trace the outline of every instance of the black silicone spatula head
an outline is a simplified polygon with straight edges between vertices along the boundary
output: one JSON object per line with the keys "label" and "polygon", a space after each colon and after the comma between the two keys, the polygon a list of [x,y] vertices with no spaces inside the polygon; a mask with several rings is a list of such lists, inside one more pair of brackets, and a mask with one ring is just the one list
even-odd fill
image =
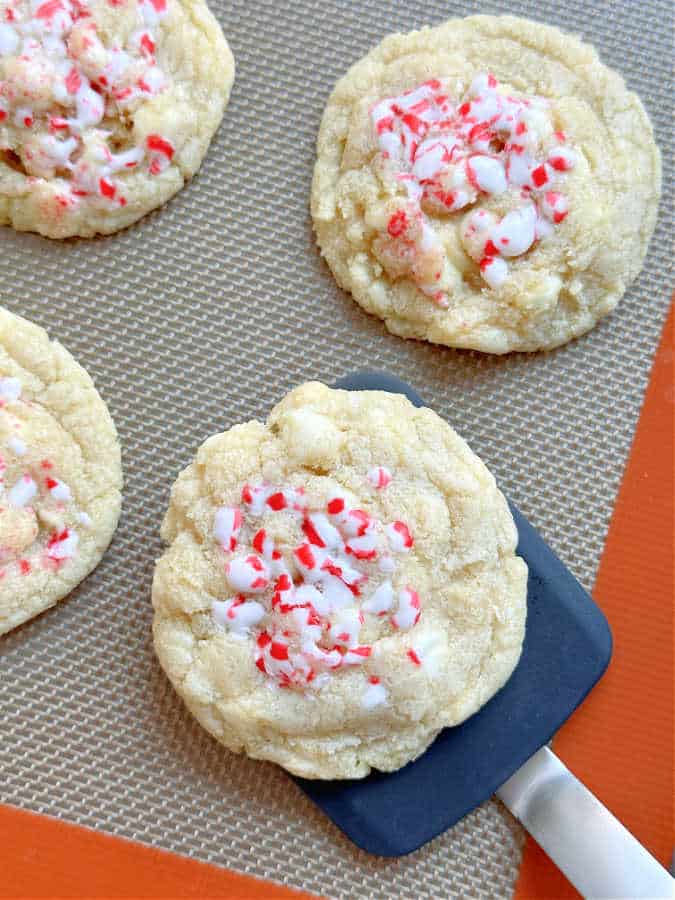
{"label": "black silicone spatula head", "polygon": [[[362,780],[324,782],[297,779],[301,787],[360,848],[382,856],[406,855],[441,833],[486,799],[549,740],[582,701],[603,674],[611,656],[611,633],[601,610],[519,512],[511,506],[519,534],[518,552],[529,566],[527,626],[523,652],[519,664],[505,687],[475,715],[458,727],[446,729],[420,758],[392,774],[374,774]],[[404,394],[417,406],[424,405],[418,394],[403,381],[381,373],[363,372],[342,379],[334,386],[350,390],[381,390]]]}

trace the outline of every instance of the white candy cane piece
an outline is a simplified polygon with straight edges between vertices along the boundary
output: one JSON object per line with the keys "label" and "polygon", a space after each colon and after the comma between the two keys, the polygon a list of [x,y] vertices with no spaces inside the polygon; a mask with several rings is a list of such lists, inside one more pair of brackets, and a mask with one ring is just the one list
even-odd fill
{"label": "white candy cane piece", "polygon": [[436,634],[428,631],[417,635],[414,642],[407,655],[413,665],[420,667],[432,678],[437,676],[440,672],[445,655],[443,640]]}
{"label": "white candy cane piece", "polygon": [[359,635],[362,623],[359,611],[352,607],[344,609],[338,612],[330,626],[329,631],[330,636],[334,643],[338,644],[351,648],[357,646],[359,641]]}
{"label": "white candy cane piece", "polygon": [[477,120],[480,122],[488,122],[499,114],[501,110],[500,105],[501,101],[498,95],[487,92],[477,96],[471,102],[471,106],[469,115],[471,119]]}
{"label": "white candy cane piece", "polygon": [[378,466],[370,469],[367,475],[369,481],[376,489],[381,490],[389,486],[392,480],[392,472],[387,468],[382,466]]}
{"label": "white candy cane piece", "polygon": [[409,587],[406,588],[398,594],[398,610],[392,618],[392,623],[395,629],[406,630],[414,626],[418,621],[420,617],[420,598],[416,591]]}
{"label": "white candy cane piece", "polygon": [[265,606],[255,601],[246,601],[242,598],[235,598],[224,601],[214,601],[212,607],[212,614],[215,621],[237,635],[247,634],[256,625],[260,623],[266,614]]}
{"label": "white candy cane piece", "polygon": [[243,523],[243,517],[241,512],[238,508],[228,507],[221,507],[216,511],[213,532],[215,540],[220,544],[223,550],[228,551],[235,551],[240,531]]}
{"label": "white candy cane piece", "polygon": [[472,81],[467,92],[467,97],[477,97],[496,86],[496,82],[493,76],[492,76],[487,73],[479,73]]}
{"label": "white candy cane piece", "polygon": [[361,704],[365,709],[370,710],[382,705],[386,704],[388,697],[385,687],[378,680],[372,681],[372,679],[361,698]]}
{"label": "white candy cane piece", "polygon": [[511,257],[521,255],[530,248],[535,238],[535,226],[537,217],[534,205],[530,203],[509,213],[491,230],[490,235],[492,242],[502,256]]}
{"label": "white candy cane piece", "polygon": [[295,607],[290,611],[289,616],[295,631],[304,635],[302,636],[317,643],[322,637],[322,627],[314,622],[319,620],[317,614],[313,611],[309,609],[301,607]]}
{"label": "white candy cane piece", "polygon": [[289,653],[289,660],[294,670],[294,680],[299,682],[305,686],[311,687],[316,675],[316,671],[312,662],[307,659],[302,653]]}
{"label": "white candy cane piece", "polygon": [[9,491],[7,496],[9,504],[16,508],[24,508],[36,495],[38,490],[37,485],[33,479],[28,474],[24,474],[13,486]]}
{"label": "white candy cane piece", "polygon": [[557,225],[565,219],[569,211],[569,205],[565,197],[560,193],[556,191],[548,191],[543,196],[541,203],[541,209],[546,218]]}
{"label": "white candy cane piece", "polygon": [[18,48],[20,43],[19,37],[14,28],[7,24],[0,23],[0,57],[13,55]]}
{"label": "white candy cane piece", "polygon": [[86,128],[98,124],[103,118],[105,106],[102,97],[96,92],[91,89],[87,80],[83,78],[83,82],[76,95],[77,122],[81,127]]}
{"label": "white candy cane piece", "polygon": [[378,562],[378,568],[382,573],[390,574],[394,572],[396,568],[396,564],[394,560],[391,556],[382,556]]}
{"label": "white candy cane piece", "polygon": [[371,654],[372,648],[368,646],[358,646],[350,649],[342,656],[342,665],[348,667],[362,665],[367,661]]}
{"label": "white candy cane piece", "polygon": [[563,172],[568,171],[573,168],[576,162],[576,155],[574,151],[567,147],[562,146],[553,150],[550,154],[548,160],[549,165],[557,172]]}
{"label": "white candy cane piece", "polygon": [[507,181],[504,166],[498,159],[482,155],[474,155],[467,160],[467,169],[470,175],[470,182],[477,185],[484,193],[495,195],[503,194],[507,189]]}
{"label": "white candy cane piece", "polygon": [[531,182],[531,172],[534,166],[534,161],[532,157],[526,153],[514,154],[509,157],[506,168],[508,181],[514,187],[530,186]]}
{"label": "white candy cane piece", "polygon": [[448,150],[446,143],[437,139],[429,139],[420,145],[417,149],[415,157],[415,161],[412,167],[412,173],[419,182],[423,182],[432,180],[437,177],[443,167],[445,162],[451,157],[451,151]]}
{"label": "white candy cane piece", "polygon": [[363,536],[374,526],[371,517],[361,509],[349,509],[340,515],[338,519],[339,526],[344,534],[349,537]]}
{"label": "white candy cane piece", "polygon": [[269,586],[269,570],[264,561],[255,555],[251,554],[245,558],[239,557],[232,559],[226,566],[226,576],[233,589],[239,592],[261,593]]}
{"label": "white candy cane piece", "polygon": [[335,576],[327,575],[322,575],[320,583],[322,588],[323,604],[326,611],[323,615],[329,615],[332,611],[340,609],[352,603],[354,599],[354,595],[352,591],[341,579]]}
{"label": "white candy cane piece", "polygon": [[255,516],[261,516],[264,510],[267,497],[273,492],[268,486],[264,485],[253,486],[245,485],[242,491],[242,503],[247,505],[251,514]]}
{"label": "white candy cane piece", "polygon": [[5,377],[0,379],[0,406],[18,401],[21,395],[21,383],[19,379],[14,377]]}
{"label": "white candy cane piece", "polygon": [[542,240],[552,235],[555,231],[554,224],[541,216],[538,216],[535,228],[535,234],[536,240]]}
{"label": "white candy cane piece", "polygon": [[327,617],[332,613],[333,607],[325,593],[312,585],[302,584],[294,588],[294,600],[300,605],[309,605],[321,617]]}
{"label": "white candy cane piece", "polygon": [[386,581],[378,587],[368,599],[363,603],[362,608],[364,612],[378,616],[387,612],[391,607],[393,603],[393,588],[390,581]]}
{"label": "white candy cane piece", "polygon": [[118,154],[111,154],[107,162],[109,172],[114,173],[123,170],[136,168],[144,158],[146,152],[141,148],[137,147]]}
{"label": "white candy cane piece", "polygon": [[315,642],[307,640],[302,643],[301,648],[303,653],[311,659],[324,665],[329,668],[336,668],[340,666],[342,662],[342,656],[339,651],[335,650],[328,651],[324,650],[317,646]]}
{"label": "white candy cane piece", "polygon": [[374,559],[377,554],[377,537],[373,532],[359,537],[354,537],[347,541],[345,545],[347,552],[360,560],[367,560]]}
{"label": "white candy cane piece", "polygon": [[414,546],[414,539],[407,525],[403,522],[398,520],[387,525],[385,531],[391,550],[396,553],[408,552]]}
{"label": "white candy cane piece", "polygon": [[367,579],[366,575],[358,569],[350,565],[346,558],[343,557],[338,560],[338,566],[341,571],[339,578],[343,583],[352,589],[358,589],[359,585]]}
{"label": "white candy cane piece", "polygon": [[482,277],[491,288],[498,289],[506,282],[509,272],[507,263],[499,257],[494,256],[484,257],[480,264],[480,269]]}
{"label": "white candy cane piece", "polygon": [[8,444],[9,448],[15,455],[20,457],[26,455],[27,451],[27,447],[23,440],[22,440],[16,436],[9,437]]}
{"label": "white candy cane piece", "polygon": [[56,479],[49,479],[47,483],[50,495],[58,502],[63,503],[69,503],[72,499],[72,494],[68,485],[61,481]]}
{"label": "white candy cane piece", "polygon": [[310,543],[323,548],[332,549],[339,547],[342,543],[342,539],[340,533],[330,522],[327,516],[321,513],[310,513],[306,518],[303,524],[303,530]]}
{"label": "white candy cane piece", "polygon": [[75,555],[79,541],[78,535],[73,531],[65,528],[62,532],[53,534],[47,544],[46,552],[49,559],[55,562],[59,562],[71,558]]}

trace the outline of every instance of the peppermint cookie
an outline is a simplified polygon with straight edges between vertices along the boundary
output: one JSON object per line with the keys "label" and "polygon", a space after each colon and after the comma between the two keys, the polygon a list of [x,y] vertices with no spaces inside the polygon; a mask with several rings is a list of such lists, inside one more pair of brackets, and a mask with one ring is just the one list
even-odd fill
{"label": "peppermint cookie", "polygon": [[0,0],[0,223],[56,238],[111,233],[132,223],[173,196],[198,169],[222,117],[234,78],[234,61],[221,29],[202,0]]}
{"label": "peppermint cookie", "polygon": [[153,589],[155,647],[161,663],[186,705],[206,729],[231,750],[278,763],[297,775],[314,778],[362,778],[372,769],[392,771],[421,754],[443,727],[458,724],[475,712],[506,682],[519,659],[525,626],[527,569],[515,552],[517,533],[507,505],[488,470],[451,428],[429,409],[416,409],[402,396],[376,392],[344,392],[311,382],[293,391],[273,410],[266,424],[254,420],[208,439],[175,483],[161,535],[170,545],[156,566]]}
{"label": "peppermint cookie", "polygon": [[114,533],[120,510],[122,478],[120,452],[115,426],[89,375],[57,341],[51,341],[43,329],[0,308],[0,635],[59,602],[98,564]]}
{"label": "peppermint cookie", "polygon": [[312,193],[312,212],[319,245],[338,282],[367,311],[382,318],[390,331],[401,336],[495,353],[556,347],[583,333],[613,309],[641,268],[654,226],[660,191],[660,157],[646,112],[636,94],[628,92],[621,77],[601,63],[594,49],[558,29],[514,17],[476,16],[384,40],[340,80],[329,99],[320,130]]}

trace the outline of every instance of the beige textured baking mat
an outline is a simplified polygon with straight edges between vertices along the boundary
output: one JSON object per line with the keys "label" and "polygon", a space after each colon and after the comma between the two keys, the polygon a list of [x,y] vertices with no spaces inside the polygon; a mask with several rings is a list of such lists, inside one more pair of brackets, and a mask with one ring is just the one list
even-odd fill
{"label": "beige textured baking mat", "polygon": [[[224,123],[198,178],[167,207],[116,238],[59,244],[0,229],[0,302],[50,329],[92,373],[117,422],[124,448],[126,483],[124,512],[115,541],[101,566],[65,603],[0,641],[0,800],[334,897],[510,897],[523,841],[517,825],[496,802],[489,802],[424,849],[400,861],[380,861],[355,850],[279,769],[230,755],[186,715],[151,653],[149,592],[154,559],[160,551],[158,529],[172,480],[207,435],[266,412],[287,389],[308,378],[332,379],[359,367],[383,368],[414,383],[428,403],[455,425],[498,476],[502,486],[585,585],[591,586],[668,300],[671,281],[670,234],[665,205],[645,270],[616,313],[585,338],[555,353],[494,359],[398,340],[338,291],[316,252],[309,219],[308,200],[315,137],[325,100],[336,78],[384,35],[479,9],[471,3],[310,0],[218,3],[213,4],[237,58],[237,80]],[[667,2],[566,2],[482,3],[479,11],[529,15],[583,34],[644,98],[667,161],[671,121],[671,4]]]}

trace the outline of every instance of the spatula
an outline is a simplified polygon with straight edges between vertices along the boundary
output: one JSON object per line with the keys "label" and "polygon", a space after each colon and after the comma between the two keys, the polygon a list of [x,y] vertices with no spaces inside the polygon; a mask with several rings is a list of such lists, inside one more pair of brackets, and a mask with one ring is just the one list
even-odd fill
{"label": "spatula", "polygon": [[[667,872],[596,798],[576,779],[546,745],[604,673],[611,657],[612,643],[609,627],[600,609],[521,514],[511,506],[519,534],[518,552],[529,565],[528,614],[524,647],[519,664],[505,687],[475,715],[458,727],[446,729],[420,758],[393,774],[374,774],[362,780],[324,782],[296,779],[302,788],[358,847],[381,856],[401,856],[411,852],[451,826],[495,792],[584,896],[596,898],[672,898],[675,883]],[[351,390],[383,390],[406,395],[416,407],[424,405],[419,395],[403,381],[381,373],[363,372],[339,380],[335,387]]]}

